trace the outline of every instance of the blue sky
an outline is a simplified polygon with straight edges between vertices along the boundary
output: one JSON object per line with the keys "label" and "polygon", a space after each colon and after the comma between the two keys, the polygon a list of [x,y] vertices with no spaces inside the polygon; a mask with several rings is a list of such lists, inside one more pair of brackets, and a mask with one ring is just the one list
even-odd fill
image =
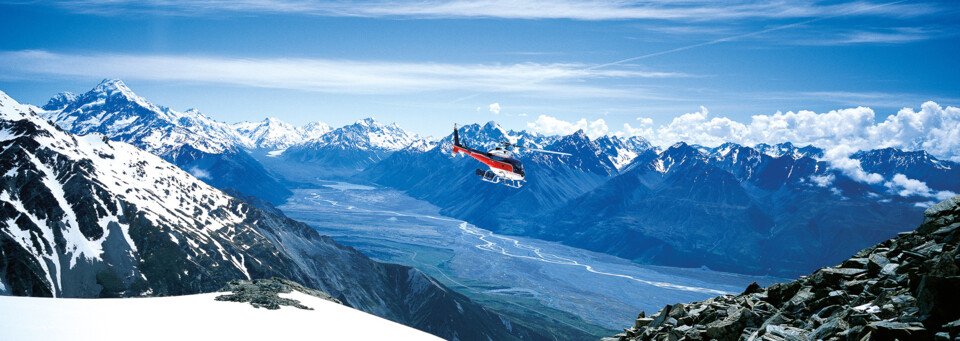
{"label": "blue sky", "polygon": [[922,103],[932,101],[943,107],[960,105],[960,20],[960,5],[952,1],[639,1],[402,1],[294,1],[290,0],[182,1],[81,0],[77,1],[0,1],[0,89],[20,102],[41,105],[59,91],[85,92],[104,78],[119,78],[149,101],[178,110],[197,108],[216,119],[231,122],[277,117],[297,125],[316,119],[338,126],[371,116],[423,135],[446,135],[453,123],[497,121],[508,128],[560,132],[580,127],[610,134],[656,134],[686,112],[709,120],[724,118],[750,125],[753,116],[807,110],[819,113],[861,106],[872,108],[876,123],[906,107],[920,112]]}

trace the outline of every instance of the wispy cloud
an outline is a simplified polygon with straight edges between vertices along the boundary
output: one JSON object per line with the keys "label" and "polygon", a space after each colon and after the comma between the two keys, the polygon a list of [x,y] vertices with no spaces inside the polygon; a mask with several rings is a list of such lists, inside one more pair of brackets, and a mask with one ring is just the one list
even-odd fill
{"label": "wispy cloud", "polygon": [[58,79],[66,77],[87,77],[94,78],[111,77],[163,81],[191,81],[255,87],[290,89],[316,92],[358,94],[394,94],[457,90],[477,92],[505,92],[521,94],[535,93],[542,96],[605,97],[637,97],[637,91],[614,87],[598,80],[620,79],[688,77],[681,73],[640,71],[629,69],[586,70],[583,64],[543,64],[531,63],[509,64],[459,64],[379,62],[343,60],[278,58],[272,59],[256,59],[198,56],[105,54],[64,54],[32,50],[0,52],[0,73],[10,77],[38,75]]}
{"label": "wispy cloud", "polygon": [[950,103],[955,103],[960,102],[960,97],[946,97],[929,94],[907,93],[873,92],[838,91],[796,91],[792,92],[769,92],[747,93],[747,97],[756,100],[760,99],[782,101],[826,101],[849,106],[869,106],[891,108],[896,108],[901,107],[906,103],[921,103],[929,100],[933,100]]}
{"label": "wispy cloud", "polygon": [[899,27],[897,28],[879,28],[871,30],[856,30],[837,33],[834,38],[818,39],[809,39],[799,40],[795,43],[803,45],[821,45],[825,46],[836,45],[869,44],[902,44],[939,38],[946,35],[942,32],[930,28],[918,27]]}
{"label": "wispy cloud", "polygon": [[893,6],[876,7],[877,3],[863,0],[828,4],[810,0],[804,1],[753,0],[723,1],[691,0],[681,1],[617,0],[592,0],[584,1],[564,0],[540,1],[496,0],[478,0],[472,1],[454,0],[399,1],[395,0],[361,1],[286,0],[63,0],[55,3],[68,9],[79,12],[110,15],[131,12],[144,12],[174,15],[200,15],[224,12],[253,13],[292,13],[306,15],[372,17],[550,19],[601,20],[653,19],[707,21],[748,18],[812,18],[839,12],[856,12],[861,15],[908,17],[931,13],[937,10],[930,4],[900,3]]}

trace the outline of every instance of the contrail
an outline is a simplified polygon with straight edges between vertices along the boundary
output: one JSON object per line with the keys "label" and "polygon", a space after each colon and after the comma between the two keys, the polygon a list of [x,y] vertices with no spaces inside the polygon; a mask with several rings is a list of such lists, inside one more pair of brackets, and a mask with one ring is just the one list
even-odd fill
{"label": "contrail", "polygon": [[791,28],[815,22],[844,16],[888,6],[900,3],[906,2],[907,0],[898,1],[871,6],[833,15],[813,19],[766,29],[759,31],[728,37],[691,45],[676,48],[621,60],[617,61],[593,66],[583,69],[585,71],[616,65],[628,62],[662,55],[691,49],[695,48],[739,39]]}

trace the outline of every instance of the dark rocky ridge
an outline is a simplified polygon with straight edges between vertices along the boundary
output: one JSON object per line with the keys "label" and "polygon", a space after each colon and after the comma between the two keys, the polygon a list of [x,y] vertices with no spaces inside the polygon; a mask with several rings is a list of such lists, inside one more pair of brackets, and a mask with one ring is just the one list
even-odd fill
{"label": "dark rocky ridge", "polygon": [[220,291],[228,291],[233,293],[216,296],[216,301],[249,302],[253,307],[258,308],[262,307],[271,310],[275,310],[280,308],[280,306],[290,306],[307,310],[313,310],[313,308],[303,305],[297,300],[279,297],[278,293],[289,293],[296,291],[340,304],[343,303],[333,298],[325,292],[308,288],[301,285],[295,282],[280,278],[272,278],[268,279],[240,280],[232,280]]}
{"label": "dark rocky ridge", "polygon": [[922,225],[916,231],[899,233],[898,237],[861,251],[837,266],[825,268],[791,282],[774,284],[765,289],[753,284],[740,295],[724,295],[696,303],[668,305],[650,318],[641,313],[633,326],[609,340],[904,340],[924,339],[947,340],[960,339],[960,297],[955,291],[960,288],[960,255],[957,250],[960,239],[960,195],[926,209]]}

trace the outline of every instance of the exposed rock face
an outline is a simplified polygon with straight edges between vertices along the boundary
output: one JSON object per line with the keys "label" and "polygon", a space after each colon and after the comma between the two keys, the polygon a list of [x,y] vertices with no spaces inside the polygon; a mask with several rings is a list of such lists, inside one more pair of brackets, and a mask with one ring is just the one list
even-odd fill
{"label": "exposed rock face", "polygon": [[279,293],[290,293],[295,290],[306,294],[341,304],[343,303],[333,298],[325,292],[308,288],[301,285],[295,282],[279,278],[272,278],[268,279],[242,280],[231,280],[221,291],[230,291],[233,293],[222,295],[215,298],[219,301],[248,302],[254,307],[258,308],[263,307],[267,309],[274,310],[278,309],[282,306],[291,306],[302,309],[309,310],[313,310],[313,308],[302,305],[299,301],[292,299],[279,297]]}
{"label": "exposed rock face", "polygon": [[774,284],[765,289],[753,284],[740,295],[724,295],[696,303],[669,305],[648,319],[642,312],[632,327],[608,340],[903,340],[925,339],[952,340],[960,337],[960,296],[956,292],[960,287],[960,256],[957,251],[960,240],[960,195],[925,210],[924,223],[916,231],[900,233],[898,237],[859,252],[851,258],[834,267],[824,268],[791,282]]}

